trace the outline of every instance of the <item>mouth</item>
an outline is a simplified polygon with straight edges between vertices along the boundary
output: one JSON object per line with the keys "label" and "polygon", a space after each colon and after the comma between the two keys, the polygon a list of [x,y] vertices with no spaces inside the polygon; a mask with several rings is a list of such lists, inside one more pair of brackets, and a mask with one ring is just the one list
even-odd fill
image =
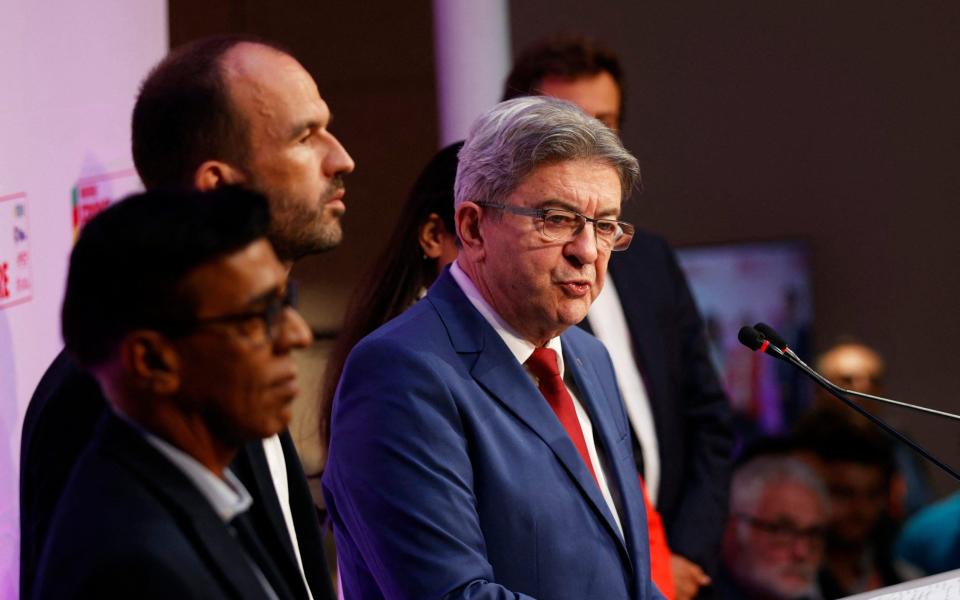
{"label": "mouth", "polygon": [[277,391],[284,405],[289,405],[299,394],[300,390],[295,372],[280,378],[279,378],[273,386]]}
{"label": "mouth", "polygon": [[334,210],[334,211],[342,214],[347,209],[343,200],[345,193],[345,188],[339,188],[339,190],[327,199],[325,206]]}
{"label": "mouth", "polygon": [[587,296],[590,292],[592,287],[591,282],[584,280],[570,280],[557,283],[567,296],[573,298],[578,298]]}

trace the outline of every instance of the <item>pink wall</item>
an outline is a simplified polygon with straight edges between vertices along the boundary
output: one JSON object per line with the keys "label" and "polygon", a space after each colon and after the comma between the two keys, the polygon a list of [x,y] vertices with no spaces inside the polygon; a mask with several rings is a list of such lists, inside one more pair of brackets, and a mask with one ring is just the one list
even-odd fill
{"label": "pink wall", "polygon": [[18,581],[18,468],[21,424],[31,393],[49,362],[60,349],[59,312],[67,260],[74,236],[74,196],[78,197],[81,216],[92,207],[139,187],[129,152],[129,117],[139,81],[167,49],[167,8],[164,0],[90,0],[82,3],[62,1],[0,0],[0,187],[0,599],[16,598]]}

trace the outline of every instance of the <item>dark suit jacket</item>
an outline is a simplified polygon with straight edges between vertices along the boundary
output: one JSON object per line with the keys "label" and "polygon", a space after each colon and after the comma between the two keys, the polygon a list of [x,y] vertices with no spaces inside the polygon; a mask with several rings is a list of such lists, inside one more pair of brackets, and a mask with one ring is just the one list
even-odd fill
{"label": "dark suit jacket", "polygon": [[[704,326],[683,274],[671,249],[661,237],[637,230],[629,250],[612,254],[609,268],[629,327],[635,357],[647,391],[656,428],[661,465],[661,478],[657,502],[672,551],[690,559],[714,574],[717,568],[720,543],[727,514],[729,485],[731,474],[732,434],[729,404],[710,360]],[[589,330],[587,321],[580,325]]]}
{"label": "dark suit jacket", "polygon": [[475,310],[447,270],[423,300],[360,342],[348,358],[334,403],[331,446],[323,482],[328,509],[333,519],[345,596],[352,599],[493,598],[647,599],[660,597],[651,583],[644,507],[635,473],[627,421],[607,353],[594,338],[574,328],[562,335],[565,364],[590,415],[612,493],[617,500],[624,534],[623,539],[595,481],[552,410],[497,333]]}
{"label": "dark suit jacket", "polygon": [[[63,350],[48,368],[30,401],[24,423],[20,455],[21,543],[21,596],[27,598],[36,575],[37,565],[54,509],[77,457],[92,438],[96,422],[107,410],[105,401],[95,380],[80,369],[67,352]],[[254,500],[251,517],[260,540],[277,564],[295,597],[305,598],[306,594],[276,495],[261,442],[257,441],[243,447],[231,467],[247,488]],[[290,502],[305,572],[315,600],[334,598],[323,555],[322,534],[304,474],[289,434],[285,431],[281,436],[287,468]]]}
{"label": "dark suit jacket", "polygon": [[[90,598],[266,598],[266,594],[240,544],[203,495],[184,474],[128,424],[108,413],[75,467],[55,511],[37,573],[32,597],[39,599]],[[289,590],[275,590],[279,598],[289,597]]]}

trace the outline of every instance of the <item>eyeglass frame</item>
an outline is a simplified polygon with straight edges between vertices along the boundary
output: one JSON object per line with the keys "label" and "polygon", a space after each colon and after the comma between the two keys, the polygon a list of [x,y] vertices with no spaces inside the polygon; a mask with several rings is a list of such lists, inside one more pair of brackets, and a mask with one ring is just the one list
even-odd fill
{"label": "eyeglass frame", "polygon": [[[588,223],[592,223],[597,243],[602,239],[597,227],[597,223],[613,223],[622,234],[613,240],[609,250],[613,252],[625,251],[629,248],[636,230],[634,225],[627,222],[614,219],[596,218],[589,217],[572,209],[557,207],[544,207],[536,208],[484,201],[476,201],[475,204],[482,207],[506,211],[516,215],[532,217],[540,222],[540,233],[549,239],[556,241],[568,242],[574,239],[581,233]],[[547,216],[550,211],[556,211],[574,215],[580,222],[567,239],[561,239],[553,238],[544,231]],[[628,236],[628,241],[620,248],[616,248],[617,240]]]}
{"label": "eyeglass frame", "polygon": [[813,547],[822,548],[826,540],[826,527],[822,525],[801,529],[790,523],[784,523],[762,519],[743,513],[736,513],[731,516],[768,535],[778,546],[787,547],[801,539]]}
{"label": "eyeglass frame", "polygon": [[280,334],[285,311],[289,308],[296,310],[299,303],[299,296],[300,286],[296,280],[291,279],[286,282],[285,290],[282,294],[271,296],[263,310],[253,310],[193,319],[183,328],[191,333],[206,326],[220,324],[240,323],[259,318],[263,324],[266,341],[274,343]]}

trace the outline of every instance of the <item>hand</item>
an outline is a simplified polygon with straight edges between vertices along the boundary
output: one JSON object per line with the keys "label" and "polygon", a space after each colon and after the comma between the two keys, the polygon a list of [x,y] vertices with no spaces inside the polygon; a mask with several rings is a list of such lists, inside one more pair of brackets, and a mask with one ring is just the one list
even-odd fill
{"label": "hand", "polygon": [[670,560],[671,569],[674,581],[675,591],[675,600],[691,600],[696,597],[701,587],[709,584],[711,580],[709,576],[697,565],[684,557],[677,554],[672,554]]}

